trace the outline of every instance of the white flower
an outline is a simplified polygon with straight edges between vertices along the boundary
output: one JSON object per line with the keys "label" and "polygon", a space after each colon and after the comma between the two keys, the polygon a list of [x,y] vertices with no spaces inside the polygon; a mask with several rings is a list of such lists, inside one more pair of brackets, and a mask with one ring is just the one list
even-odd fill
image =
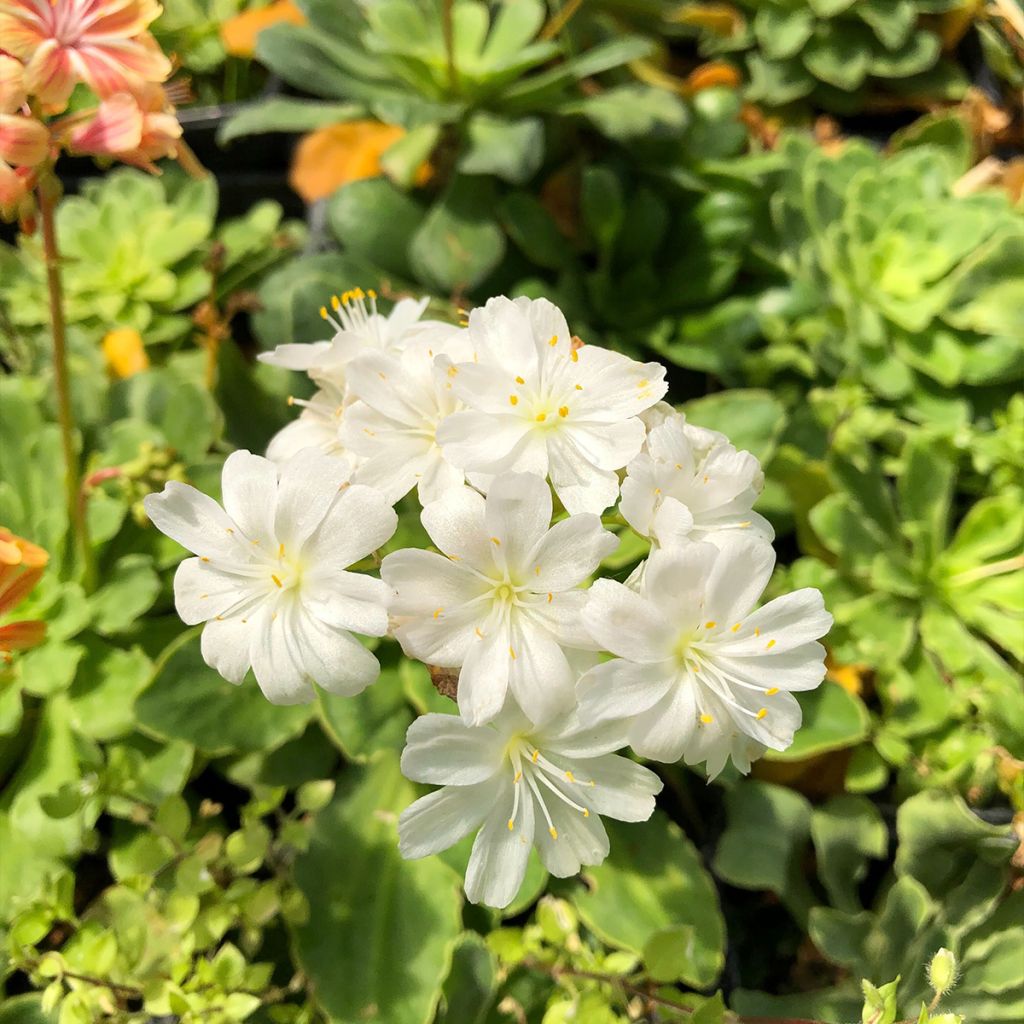
{"label": "white flower", "polygon": [[772,572],[775,557],[770,545],[753,536],[736,534],[715,545],[695,542],[676,550],[652,552],[637,592],[610,580],[598,580],[589,591],[583,619],[596,641],[618,658],[593,668],[579,680],[580,714],[590,721],[629,719],[628,742],[639,755],[665,762],[707,763],[708,776],[717,776],[730,756],[744,773],[765,748],[786,750],[801,720],[800,706],[790,692],[816,688],[824,677],[824,649],[817,641],[832,625],[819,591],[810,587],[781,597],[753,610]]}
{"label": "white flower", "polygon": [[471,482],[485,490],[492,476],[505,472],[528,472],[550,477],[554,489],[568,512],[601,512],[615,502],[620,484],[616,472],[640,451],[646,431],[639,415],[665,394],[664,367],[655,363],[641,364],[617,353],[592,345],[575,347],[562,313],[549,301],[498,297],[470,313],[468,331],[475,353],[475,361],[446,363],[456,395],[468,408],[447,418],[437,432],[446,459],[467,471]]}
{"label": "white flower", "polygon": [[424,330],[398,354],[381,351],[368,351],[356,357],[347,367],[349,394],[356,400],[346,409],[341,434],[345,447],[365,458],[353,480],[379,488],[394,503],[416,485],[421,504],[439,499],[446,490],[463,485],[464,473],[446,461],[435,439],[439,422],[460,407],[448,378],[435,370],[435,358],[442,354],[461,361],[472,358],[472,350],[465,330],[439,326]]}
{"label": "white flower", "polygon": [[171,481],[162,492],[145,498],[146,513],[158,528],[198,556],[181,562],[174,579],[177,613],[187,624],[205,623],[201,643],[204,660],[232,683],[241,683],[250,665],[264,694],[274,703],[290,704],[314,699],[313,683],[334,693],[357,694],[376,679],[379,669],[376,659],[348,631],[379,637],[386,633],[389,589],[381,580],[345,570],[390,539],[398,519],[380,492],[358,485],[346,486],[346,464],[308,447],[282,466],[243,450],[233,453],[224,464],[222,482],[224,507],[190,486]]}
{"label": "white flower", "polygon": [[301,406],[302,411],[298,418],[277,432],[268,445],[266,457],[277,463],[285,462],[304,448],[314,447],[329,455],[347,458],[350,471],[354,469],[359,460],[346,451],[341,443],[340,430],[341,419],[344,411],[344,398],[334,386],[329,384],[316,392],[308,401],[291,398],[288,404]]}
{"label": "white flower", "polygon": [[331,298],[331,313],[326,306],[321,308],[321,316],[336,331],[331,339],[317,342],[279,345],[273,351],[257,356],[261,361],[282,368],[305,372],[319,385],[332,384],[341,391],[345,384],[345,367],[359,353],[368,350],[399,351],[415,328],[429,300],[402,299],[396,302],[390,314],[385,316],[377,312],[376,293],[358,288]]}
{"label": "white flower", "polygon": [[717,540],[725,532],[745,528],[769,541],[775,536],[770,523],[751,509],[763,486],[764,477],[758,460],[748,452],[736,450],[723,434],[688,424],[684,415],[676,412],[649,428],[644,449],[629,463],[623,484],[619,511],[636,532],[655,541],[661,547],[675,547],[689,540]]}
{"label": "white flower", "polygon": [[651,816],[662,782],[654,773],[614,752],[623,745],[620,726],[583,727],[573,715],[543,730],[533,730],[514,709],[488,725],[472,727],[455,715],[429,714],[417,719],[409,728],[401,768],[409,779],[444,787],[418,800],[403,812],[399,821],[400,851],[407,860],[438,853],[479,828],[467,869],[465,889],[468,900],[503,908],[516,896],[524,877],[530,848],[535,846],[546,869],[557,877],[571,877],[584,865],[599,865],[607,855],[610,845],[600,814],[623,821],[645,821]]}
{"label": "white flower", "polygon": [[461,667],[458,692],[460,711],[469,724],[482,724],[498,714],[509,691],[530,720],[539,724],[574,705],[575,674],[563,648],[595,649],[580,619],[586,593],[577,588],[618,544],[593,513],[572,516],[551,527],[552,498],[545,480],[532,474],[509,474],[496,478],[486,499],[468,487],[452,490],[423,510],[422,523],[442,554],[409,549],[388,554],[381,567],[382,578],[398,593],[392,605],[394,634],[408,655],[431,665]]}

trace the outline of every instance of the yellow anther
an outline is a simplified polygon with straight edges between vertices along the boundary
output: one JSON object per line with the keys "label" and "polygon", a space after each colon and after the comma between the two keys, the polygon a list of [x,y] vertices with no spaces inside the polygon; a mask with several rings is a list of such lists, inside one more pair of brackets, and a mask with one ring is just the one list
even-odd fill
{"label": "yellow anther", "polygon": [[508,828],[509,832],[514,830],[514,822],[512,818],[510,818],[507,823]]}
{"label": "yellow anther", "polygon": [[758,637],[762,634],[759,628],[755,628],[754,633],[754,637]]}
{"label": "yellow anther", "polygon": [[540,753],[539,749],[535,749],[531,756],[532,763],[537,763]]}
{"label": "yellow anther", "polygon": [[535,567],[535,575],[539,577],[541,573],[541,568],[539,565]]}
{"label": "yellow anther", "polygon": [[209,595],[207,594],[201,594],[200,597],[201,600],[208,599]]}
{"label": "yellow anther", "polygon": [[320,310],[320,314],[323,319],[326,320],[328,319],[328,314],[326,306],[321,306]]}
{"label": "yellow anther", "polygon": [[224,621],[224,616],[222,615],[218,615],[214,617],[216,621]]}
{"label": "yellow anther", "polygon": [[280,558],[284,556],[285,547],[283,543],[279,543],[278,556]]}
{"label": "yellow anther", "polygon": [[653,493],[656,495],[660,495],[662,494],[662,490],[663,489],[655,487]]}
{"label": "yellow anther", "polygon": [[282,588],[283,584],[277,575],[271,573],[271,578],[275,584],[278,588]]}
{"label": "yellow anther", "polygon": [[378,371],[378,375],[381,380],[385,380],[387,379],[386,375],[382,371]]}
{"label": "yellow anther", "polygon": [[457,375],[458,371],[457,367],[454,365],[450,365],[447,371],[447,374],[449,377],[453,377]]}
{"label": "yellow anther", "polygon": [[508,649],[510,657],[514,660],[518,657],[517,656],[512,645]]}
{"label": "yellow anther", "polygon": [[578,362],[579,357],[578,355],[578,351],[574,349],[571,353],[570,357],[572,362]]}
{"label": "yellow anther", "polygon": [[762,708],[757,712],[756,717],[758,720],[762,720],[767,716],[768,712],[766,708]]}
{"label": "yellow anther", "polygon": [[337,295],[332,296],[331,303],[333,309],[337,311],[341,304]]}
{"label": "yellow anther", "polygon": [[779,691],[779,687],[772,687],[765,691],[766,696],[772,696],[776,695]]}
{"label": "yellow anther", "polygon": [[736,632],[740,629],[742,624],[738,622],[731,627],[731,632],[735,633]]}
{"label": "yellow anther", "polygon": [[705,475],[703,478],[703,484],[705,484],[706,485],[709,481],[709,476]]}
{"label": "yellow anther", "polygon": [[579,384],[575,384],[575,390],[579,391],[583,391],[583,386]]}
{"label": "yellow anther", "polygon": [[567,779],[571,782],[575,782],[574,776],[571,771],[567,770],[565,773]]}
{"label": "yellow anther", "polygon": [[475,630],[475,634],[476,634],[478,638],[483,639],[484,635],[479,628],[480,627],[476,627]]}
{"label": "yellow anther", "polygon": [[513,394],[509,396],[509,401],[512,406],[517,405],[519,400],[517,396]]}
{"label": "yellow anther", "polygon": [[537,422],[543,422],[547,419],[546,413],[538,413],[535,418]]}
{"label": "yellow anther", "polygon": [[501,543],[500,539],[494,536],[489,538],[493,544],[500,547]]}
{"label": "yellow anther", "polygon": [[772,639],[767,642],[766,649],[770,649],[775,646],[776,642],[776,639]]}
{"label": "yellow anther", "polygon": [[228,527],[229,528],[225,528],[227,533],[234,535],[235,531],[233,528]]}
{"label": "yellow anther", "polygon": [[678,471],[683,469],[681,468],[683,468],[681,464],[677,463],[676,463],[674,468]]}
{"label": "yellow anther", "polygon": [[646,388],[649,384],[649,380],[645,378],[640,380],[638,384],[638,388]]}
{"label": "yellow anther", "polygon": [[564,418],[568,416],[569,410],[567,406],[563,406],[559,408],[558,413],[561,418]]}
{"label": "yellow anther", "polygon": [[433,612],[433,619],[436,620],[440,617],[443,611],[443,608],[439,607]]}
{"label": "yellow anther", "polygon": [[704,724],[712,724],[714,720],[712,716],[707,714],[702,714],[700,717],[700,721]]}
{"label": "yellow anther", "polygon": [[585,818],[589,818],[590,814],[590,813],[589,809],[585,808],[584,807],[582,812],[584,817]]}
{"label": "yellow anther", "polygon": [[286,404],[290,407],[294,406],[295,402],[294,396],[290,395],[286,399]]}
{"label": "yellow anther", "polygon": [[201,556],[199,561],[207,563],[211,560],[209,558],[205,556]]}
{"label": "yellow anther", "polygon": [[367,293],[368,297],[372,300],[376,300],[377,294],[374,289],[370,289]]}
{"label": "yellow anther", "polygon": [[514,783],[518,783],[522,777],[522,771],[520,770],[515,773],[514,779]]}
{"label": "yellow anther", "polygon": [[558,840],[558,833],[554,826],[549,827],[549,832],[553,840]]}
{"label": "yellow anther", "polygon": [[558,344],[558,339],[557,335],[553,335],[549,340],[549,346],[554,347]]}
{"label": "yellow anther", "polygon": [[713,620],[710,620],[705,623],[705,628],[710,629],[715,628],[717,623]]}
{"label": "yellow anther", "polygon": [[520,376],[516,376],[515,378],[515,382],[520,385],[522,385],[526,382],[523,380],[525,379]]}
{"label": "yellow anther", "polygon": [[374,431],[367,427],[363,427],[363,432],[369,436],[372,437],[376,436]]}
{"label": "yellow anther", "polygon": [[547,601],[548,603],[552,603],[553,599],[553,594],[550,592],[548,592],[547,597]]}

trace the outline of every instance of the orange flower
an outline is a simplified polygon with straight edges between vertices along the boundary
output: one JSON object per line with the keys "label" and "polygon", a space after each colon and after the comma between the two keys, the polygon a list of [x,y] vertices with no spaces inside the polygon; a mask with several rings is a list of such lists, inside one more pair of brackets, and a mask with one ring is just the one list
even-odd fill
{"label": "orange flower", "polygon": [[70,131],[71,148],[81,153],[113,156],[125,163],[156,173],[154,160],[177,155],[182,130],[162,85],[146,82],[133,94],[122,92],[103,100],[90,118]]}
{"label": "orange flower", "polygon": [[171,64],[145,29],[161,12],[157,0],[0,0],[0,36],[5,50],[25,63],[25,84],[28,92],[47,104],[63,108],[78,81],[84,82],[102,98],[144,82],[162,82],[170,74]]}
{"label": "orange flower", "polygon": [[116,376],[123,379],[141,372],[149,367],[149,362],[140,333],[132,328],[118,328],[107,333],[102,342],[102,350],[109,369]]}
{"label": "orange flower", "polygon": [[260,32],[271,25],[283,22],[298,25],[306,24],[305,16],[292,0],[275,0],[267,6],[247,10],[225,21],[220,27],[221,38],[227,52],[232,55],[247,58],[254,56],[256,40]]}
{"label": "orange flower", "polygon": [[[380,157],[392,145],[405,135],[403,128],[370,120],[358,120],[322,128],[304,137],[297,147],[289,178],[292,188],[308,202],[326,197],[343,185],[353,181],[377,176],[382,173]],[[429,164],[424,164],[417,174],[417,184],[430,174]]]}
{"label": "orange flower", "polygon": [[[13,534],[7,529],[0,527],[0,615],[6,614],[26,597],[43,573],[49,557],[45,550]],[[9,662],[11,651],[27,649],[41,642],[45,635],[46,627],[44,622],[36,620],[14,621],[0,627],[0,657]]]}

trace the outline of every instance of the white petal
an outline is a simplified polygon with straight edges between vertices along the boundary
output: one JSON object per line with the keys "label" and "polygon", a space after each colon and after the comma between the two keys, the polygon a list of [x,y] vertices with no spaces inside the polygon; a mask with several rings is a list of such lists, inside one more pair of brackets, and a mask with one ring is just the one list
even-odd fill
{"label": "white petal", "polygon": [[547,595],[524,601],[526,608],[523,613],[533,622],[547,631],[563,647],[597,652],[600,647],[586,628],[582,615],[587,601],[587,591],[581,590],[550,592],[550,600]]}
{"label": "white petal", "polygon": [[250,666],[250,645],[252,634],[252,624],[240,615],[228,619],[208,621],[203,629],[201,639],[201,651],[204,661],[225,679],[236,685],[241,684]]}
{"label": "white petal", "polygon": [[482,572],[487,572],[494,567],[494,550],[485,526],[485,498],[470,487],[450,490],[439,500],[425,507],[421,516],[423,525],[434,544],[445,554]]}
{"label": "white petal", "polygon": [[717,548],[709,544],[689,542],[679,548],[668,550],[654,550],[648,560],[644,577],[643,594],[652,603],[675,625],[677,635],[696,627],[703,617],[702,607],[705,602],[705,589],[711,573],[721,556]]}
{"label": "white petal", "polygon": [[601,756],[621,749],[626,746],[628,729],[626,721],[618,718],[603,722],[596,722],[580,707],[576,707],[566,715],[534,733],[534,739],[538,747],[569,759],[586,759]]}
{"label": "white petal", "polygon": [[227,573],[198,558],[190,558],[182,562],[177,568],[174,579],[175,604],[178,614],[187,625],[197,624],[227,613],[241,603],[246,605],[266,594],[269,589],[252,578]]}
{"label": "white petal", "polygon": [[418,484],[418,495],[421,505],[425,506],[440,499],[448,492],[463,487],[465,478],[463,471],[453,466],[444,458],[440,448],[434,445],[428,454]]}
{"label": "white petal", "polygon": [[723,648],[721,653],[715,652],[714,663],[715,667],[730,676],[764,690],[772,688],[791,691],[803,691],[813,689],[819,685],[825,676],[825,648],[820,644],[813,641],[799,647],[778,653],[774,650],[756,655],[731,658],[729,648]]}
{"label": "white petal", "polygon": [[492,467],[500,467],[502,459],[509,455],[530,431],[530,424],[522,418],[517,416],[491,414],[469,409],[452,414],[443,420],[437,431],[437,441],[449,462],[460,468],[487,471]]}
{"label": "white petal", "polygon": [[342,460],[335,459],[316,449],[308,448],[301,451],[280,466],[280,475],[275,523],[275,533],[279,541],[289,547],[300,548],[315,530],[320,526],[343,484],[348,480],[347,467]]}
{"label": "white petal", "polygon": [[[793,649],[825,635],[832,626],[832,617],[825,609],[821,592],[813,588],[805,588],[776,598],[744,619],[733,640],[727,637],[721,648],[723,654],[732,657],[762,654],[769,651],[776,654]],[[758,635],[753,635],[756,628]]]}
{"label": "white petal", "polygon": [[672,496],[664,496],[661,501],[651,523],[651,534],[663,548],[679,547],[685,544],[694,532],[694,517],[687,506]]}
{"label": "white petal", "polygon": [[380,667],[376,657],[346,631],[333,628],[308,615],[296,614],[293,619],[294,641],[292,651],[301,661],[304,674],[320,687],[334,694],[350,696],[360,693],[378,679]]}
{"label": "white petal", "polygon": [[632,661],[649,664],[664,660],[670,654],[676,632],[654,604],[617,582],[599,578],[587,592],[588,597],[583,616],[588,631],[605,650]]}
{"label": "white petal", "polygon": [[343,452],[338,433],[337,423],[317,416],[305,417],[301,416],[275,434],[267,446],[266,458],[276,463],[283,463],[303,449],[312,447],[346,460],[346,465],[352,467],[352,458]]}
{"label": "white petal", "polygon": [[705,598],[705,612],[710,620],[736,622],[748,615],[767,585],[775,564],[775,553],[771,546],[758,537],[749,535],[735,535],[722,541],[719,555],[708,577]]}
{"label": "white petal", "polygon": [[368,636],[384,636],[388,630],[388,615],[387,606],[392,592],[390,587],[381,580],[362,574],[343,571],[312,573],[302,581],[301,598],[304,608],[323,623],[337,629],[350,630]]}
{"label": "white petal", "polygon": [[440,357],[437,362],[437,372],[452,383],[454,394],[471,409],[488,414],[506,414],[528,422],[524,414],[510,402],[511,396],[517,392],[518,388],[513,376],[505,373],[492,363],[454,363],[446,357]]}
{"label": "white petal", "polygon": [[399,819],[399,851],[404,859],[416,859],[438,853],[452,846],[479,826],[493,807],[496,786],[448,786],[420,798],[403,811]]}
{"label": "white petal", "polygon": [[468,726],[458,715],[430,713],[417,718],[409,727],[401,762],[402,773],[411,781],[456,786],[470,786],[490,778],[498,771],[504,758],[502,740],[493,728]]}
{"label": "white petal", "polygon": [[614,818],[621,821],[636,822],[648,820],[655,807],[655,796],[664,787],[661,779],[653,772],[623,756],[611,754],[566,764],[583,788],[578,802],[584,803],[592,813]]}
{"label": "white petal", "polygon": [[502,708],[508,689],[511,657],[508,630],[506,625],[496,625],[489,628],[483,637],[477,636],[470,642],[459,676],[458,701],[460,712],[468,724],[481,725],[493,719]]}
{"label": "white petal", "polygon": [[348,364],[346,371],[349,393],[383,416],[397,424],[411,425],[420,423],[429,407],[424,408],[424,401],[432,405],[432,392],[426,395],[414,386],[415,375],[411,381],[403,369],[403,363],[389,353],[371,350],[360,354]]}
{"label": "white petal", "polygon": [[622,482],[619,509],[622,515],[635,532],[647,538],[652,535],[654,518],[659,496],[656,492],[657,484],[652,478],[650,457],[642,452],[629,463],[626,476]]}
{"label": "white petal", "polygon": [[496,478],[489,487],[485,508],[485,526],[488,536],[495,548],[495,560],[514,573],[526,570],[528,557],[547,532],[550,525],[553,505],[549,486],[543,478],[530,474],[517,474],[509,473]]}
{"label": "white petal", "polygon": [[414,328],[429,304],[429,298],[416,299],[410,298],[402,298],[395,303],[382,326],[383,332],[390,343],[394,345],[404,340],[406,334]]}
{"label": "white petal", "polygon": [[580,513],[558,522],[543,536],[525,560],[531,574],[531,586],[538,591],[562,591],[578,585],[596,571],[601,561],[617,548],[618,541],[614,534],[604,529],[599,516],[591,513]]}
{"label": "white petal", "polygon": [[584,345],[578,352],[578,358],[573,368],[576,380],[582,385],[580,415],[598,422],[611,422],[638,415],[655,404],[666,392],[665,367],[657,363],[642,364],[616,352],[596,346]]}
{"label": "white petal", "polygon": [[620,659],[614,659],[594,667],[578,680],[577,689],[581,715],[584,719],[596,722],[630,718],[649,709],[663,699],[675,682],[676,675],[672,662],[659,665],[638,664]]}
{"label": "white petal", "polygon": [[551,482],[555,492],[570,515],[586,512],[599,514],[614,503],[618,497],[619,485],[618,477],[615,472],[598,468],[583,455],[568,435],[554,434],[548,444]]}
{"label": "white petal", "polygon": [[278,472],[274,462],[241,449],[232,453],[225,462],[222,473],[222,492],[225,511],[251,542],[256,542],[271,552],[276,545],[274,530],[274,517],[277,494]]}
{"label": "white petal", "polygon": [[247,558],[241,538],[236,540],[237,528],[221,507],[211,498],[191,486],[172,481],[158,494],[150,494],[143,499],[146,512],[153,524],[162,532],[198,556],[231,562]]}
{"label": "white petal", "polygon": [[478,307],[470,312],[468,329],[472,339],[481,353],[482,361],[491,361],[504,370],[510,379],[521,374],[525,379],[537,371],[537,351],[529,318],[513,301],[503,296],[490,298],[483,308]]}
{"label": "white petal", "polygon": [[617,470],[627,465],[641,450],[645,434],[642,422],[637,417],[612,423],[568,423],[565,432],[566,438],[585,461],[603,470]]}
{"label": "white petal", "polygon": [[[585,816],[559,799],[541,786],[540,790],[558,838],[550,834],[548,822],[539,807],[534,810],[535,830],[534,841],[544,867],[555,877],[570,877],[578,872],[583,865],[596,865],[602,863],[609,851],[609,839],[599,816],[595,812]],[[573,796],[578,795],[573,787],[569,787]]]}
{"label": "white petal", "polygon": [[482,903],[498,908],[506,907],[517,894],[524,878],[534,830],[533,800],[521,800],[518,814],[514,829],[510,830],[508,824],[512,806],[512,782],[505,776],[501,787],[494,797],[493,805],[474,843],[467,869],[465,888],[467,898],[474,903]]}
{"label": "white petal", "polygon": [[692,687],[684,684],[673,686],[658,703],[632,720],[629,731],[630,746],[642,757],[666,763],[673,763],[679,760],[687,749],[698,722],[698,712]]}
{"label": "white petal", "polygon": [[285,705],[309,702],[315,698],[315,692],[306,676],[303,665],[297,628],[296,601],[287,600],[278,602],[275,618],[274,602],[268,602],[252,620],[252,635],[250,650],[253,670],[260,688],[271,703]]}
{"label": "white petal", "polygon": [[394,510],[380,492],[362,485],[354,484],[335,494],[333,501],[322,515],[322,521],[303,547],[303,557],[313,564],[325,562],[341,567],[346,567],[360,560],[385,544],[396,531],[398,519]]}
{"label": "white petal", "polygon": [[258,353],[257,360],[281,368],[299,371],[307,371],[318,364],[331,347],[330,342],[325,341],[311,343],[289,344],[280,345],[270,352]]}
{"label": "white petal", "polygon": [[509,664],[509,684],[513,696],[526,716],[536,725],[542,725],[574,705],[574,677],[564,654],[558,644],[543,631],[519,623],[512,625],[511,644],[516,656]]}

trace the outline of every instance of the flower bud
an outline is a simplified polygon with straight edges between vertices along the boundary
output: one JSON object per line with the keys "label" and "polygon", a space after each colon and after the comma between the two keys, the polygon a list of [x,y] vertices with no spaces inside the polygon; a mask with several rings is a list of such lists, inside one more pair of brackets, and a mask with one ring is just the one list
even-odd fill
{"label": "flower bud", "polygon": [[929,983],[936,995],[940,996],[951,990],[956,983],[957,967],[957,961],[955,955],[949,950],[945,948],[940,948],[933,957],[928,967],[928,975]]}

